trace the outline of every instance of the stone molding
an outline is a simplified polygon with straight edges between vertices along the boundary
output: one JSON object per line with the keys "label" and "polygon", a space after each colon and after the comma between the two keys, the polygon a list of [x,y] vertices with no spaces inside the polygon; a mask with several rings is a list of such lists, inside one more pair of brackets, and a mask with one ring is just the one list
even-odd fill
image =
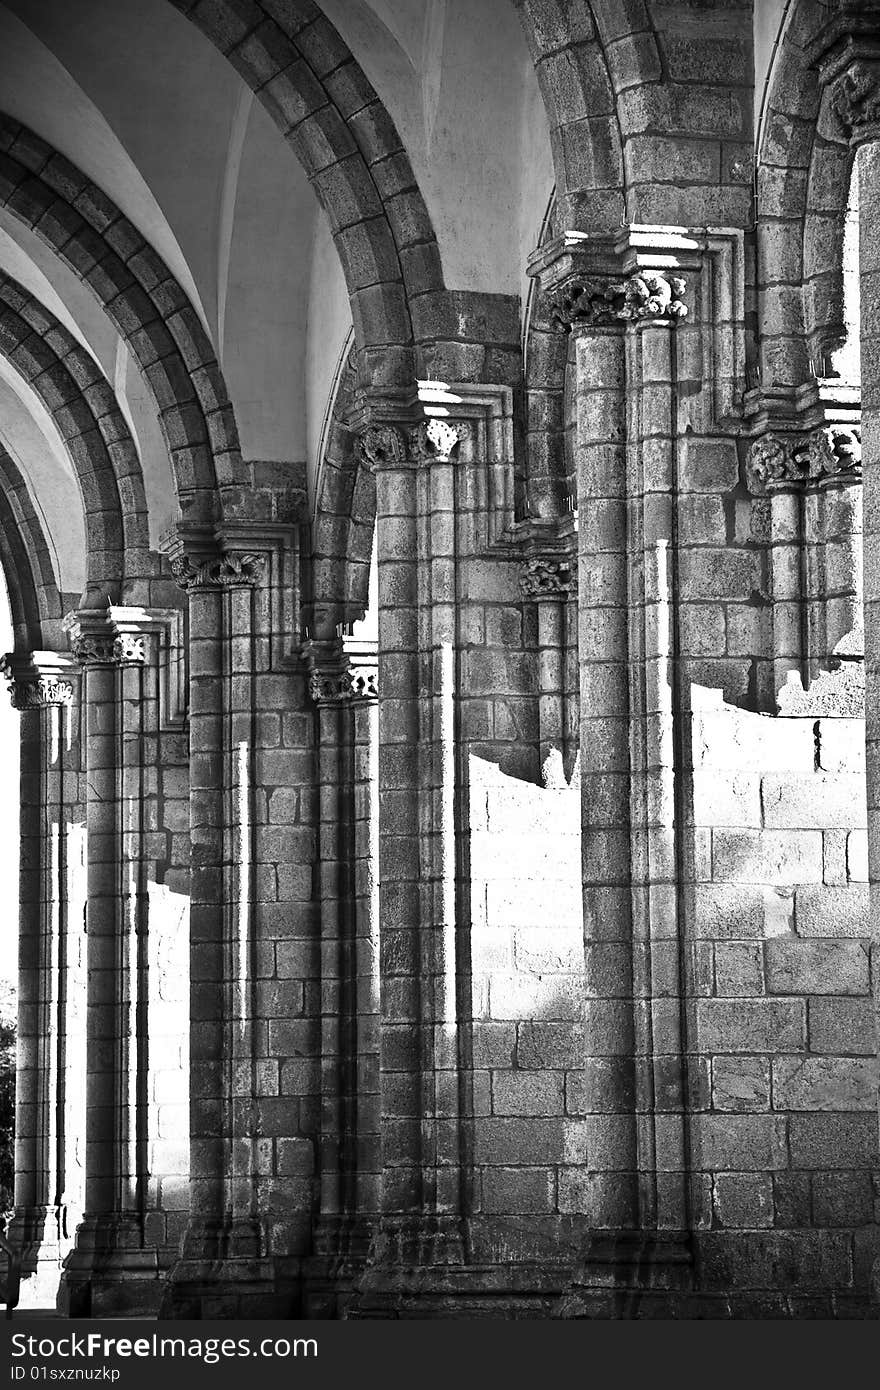
{"label": "stone molding", "polygon": [[775,490],[797,488],[813,483],[821,485],[839,481],[860,481],[862,472],[860,426],[836,424],[822,426],[808,433],[786,434],[767,433],[752,441],[746,455],[744,472],[747,489],[754,495],[762,495]]}
{"label": "stone molding", "polygon": [[309,675],[309,695],[316,705],[338,705],[376,701],[378,697],[378,664],[376,643],[345,635],[329,641],[309,641],[304,644],[302,652]]}
{"label": "stone molding", "polygon": [[442,418],[433,418],[421,422],[406,432],[397,426],[386,424],[370,426],[356,438],[356,453],[358,458],[372,473],[379,466],[401,464],[408,460],[448,462],[458,445],[470,436],[470,427],[468,421],[455,421]]}
{"label": "stone molding", "polygon": [[173,576],[180,587],[188,591],[196,589],[228,589],[234,587],[252,587],[263,581],[266,569],[266,557],[255,552],[226,550],[217,556],[197,560],[184,552],[170,557],[170,565]]}
{"label": "stone molding", "polygon": [[836,0],[828,12],[827,20],[808,47],[810,61],[819,70],[819,84],[827,90],[827,107],[849,136],[852,144],[880,138],[880,4],[875,0]]}
{"label": "stone molding", "polygon": [[356,439],[356,451],[358,459],[372,472],[378,465],[400,463],[405,460],[405,447],[403,432],[393,425],[371,425]]}
{"label": "stone molding", "polygon": [[411,431],[409,438],[411,454],[417,459],[447,462],[459,444],[469,437],[470,429],[467,422],[435,418],[422,422]]}
{"label": "stone molding", "polygon": [[574,275],[557,287],[546,292],[550,321],[564,331],[570,331],[576,324],[599,327],[657,319],[675,321],[686,316],[689,311],[683,300],[686,287],[685,278],[646,270],[622,280],[617,280]]}
{"label": "stone molding", "polygon": [[829,104],[833,113],[853,137],[870,136],[872,127],[876,129],[880,120],[880,63],[854,59],[844,71],[830,83]]}
{"label": "stone molding", "polygon": [[146,646],[144,637],[129,633],[124,633],[114,636],[106,636],[91,634],[85,634],[71,638],[71,648],[74,658],[82,665],[143,665],[146,661]]}
{"label": "stone molding", "polygon": [[316,669],[309,676],[309,691],[311,699],[317,704],[332,704],[374,700],[378,699],[378,670],[367,670],[353,666],[348,666],[340,670],[330,671]]}
{"label": "stone molding", "polygon": [[27,710],[70,705],[74,698],[75,690],[73,681],[67,677],[72,665],[69,656],[53,652],[39,652],[23,654],[8,653],[0,657],[0,674],[8,681],[8,689],[13,709]]}
{"label": "stone molding", "polygon": [[524,562],[519,581],[521,593],[524,599],[535,601],[566,598],[576,590],[577,574],[576,562],[568,557],[533,556]]}

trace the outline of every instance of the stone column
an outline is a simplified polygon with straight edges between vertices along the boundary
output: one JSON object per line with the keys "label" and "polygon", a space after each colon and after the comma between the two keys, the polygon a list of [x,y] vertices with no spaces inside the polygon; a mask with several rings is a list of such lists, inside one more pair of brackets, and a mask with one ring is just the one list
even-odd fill
{"label": "stone column", "polygon": [[425,418],[408,431],[389,424],[373,425],[361,435],[361,455],[376,474],[379,577],[379,879],[381,981],[382,1215],[359,1296],[359,1314],[383,1315],[406,1288],[415,1297],[447,1297],[466,1258],[463,1237],[460,1020],[469,1010],[459,997],[462,988],[457,891],[459,770],[457,764],[456,705],[458,690],[456,455],[468,428],[447,418]]}
{"label": "stone column", "polygon": [[535,603],[537,616],[537,657],[538,663],[540,760],[546,776],[549,771],[548,760],[559,754],[566,779],[571,776],[571,754],[573,715],[572,667],[577,651],[576,634],[571,633],[570,611],[576,591],[576,562],[573,557],[549,551],[542,553],[538,551],[525,560],[520,578],[520,589],[525,601]]}
{"label": "stone column", "polygon": [[[828,118],[836,118],[849,137],[858,162],[861,401],[861,460],[863,476],[864,626],[868,855],[871,902],[872,954],[875,960],[880,942],[880,698],[880,227],[875,213],[880,192],[880,4],[841,3],[817,39],[813,54],[825,92],[823,98]],[[875,1045],[880,1043],[880,1030],[876,1010],[878,995],[875,972]],[[880,1261],[875,1241],[873,1275],[876,1284]]]}
{"label": "stone column", "polygon": [[860,428],[856,426],[826,426],[814,432],[809,443],[809,471],[814,483],[821,551],[818,612],[812,625],[816,630],[810,644],[810,673],[813,678],[838,654],[854,657],[864,655],[863,509]]}
{"label": "stone column", "polygon": [[593,1231],[574,1287],[559,1305],[560,1316],[590,1316],[633,1308],[645,1289],[679,1287],[689,1281],[682,993],[683,946],[676,885],[681,869],[681,754],[676,741],[675,511],[676,455],[673,428],[675,364],[670,325],[685,313],[682,279],[643,266],[644,253],[633,256],[623,235],[616,245],[572,234],[536,254],[530,269],[542,276],[556,324],[575,335],[579,541],[578,569],[583,882],[586,1004],[584,1071],[595,1176],[586,1193],[586,1217]]}
{"label": "stone column", "polygon": [[60,1308],[76,1317],[113,1312],[155,1312],[160,1292],[157,1250],[145,1227],[149,1165],[148,1095],[148,859],[145,845],[146,793],[145,738],[157,728],[156,660],[152,660],[152,681],[145,673],[148,639],[126,609],[82,610],[66,620],[74,654],[81,666],[87,856],[86,880],[87,1004],[85,1147],[85,1211],[61,1282]]}
{"label": "stone column", "polygon": [[78,726],[76,711],[77,669],[66,655],[40,651],[28,655],[8,654],[2,663],[14,707],[21,711],[21,847],[19,915],[18,1052],[16,1099],[16,1207],[11,1239],[22,1249],[26,1300],[55,1301],[63,1261],[82,1211],[84,1155],[81,1148],[84,1111],[85,976],[83,914],[85,896]]}
{"label": "stone column", "polygon": [[320,1206],[314,1230],[314,1257],[309,1282],[309,1316],[338,1314],[364,1265],[379,1211],[380,1158],[378,1048],[379,990],[378,838],[378,705],[376,645],[344,637],[332,642],[311,642],[305,647],[318,723],[319,841],[321,928],[321,1131],[318,1159]]}
{"label": "stone column", "polygon": [[313,781],[313,766],[301,753],[300,685],[284,646],[297,641],[298,612],[287,612],[288,601],[298,603],[298,577],[290,524],[241,522],[214,529],[179,525],[167,543],[174,575],[189,597],[190,703],[190,816],[192,857],[190,928],[190,1220],[163,1298],[162,1316],[288,1316],[297,1305],[301,1265],[311,1227],[312,1146],[307,1098],[313,1093],[305,987],[315,973],[295,888],[305,877],[310,898],[313,845],[297,824],[296,807]]}

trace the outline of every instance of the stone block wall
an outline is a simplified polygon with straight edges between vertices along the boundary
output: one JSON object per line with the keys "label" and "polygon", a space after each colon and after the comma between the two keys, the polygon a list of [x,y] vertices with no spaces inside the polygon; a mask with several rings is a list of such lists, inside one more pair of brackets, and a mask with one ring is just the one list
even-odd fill
{"label": "stone block wall", "polygon": [[569,786],[560,773],[543,786],[506,775],[494,765],[472,754],[469,761],[471,957],[473,997],[473,1203],[475,1239],[485,1259],[555,1256],[571,1260],[577,1249],[571,1215],[584,1212],[584,1188],[602,1165],[600,1154],[588,1151],[579,1102],[587,1076],[583,1069],[591,1009],[584,973],[580,835],[580,789],[576,777]]}
{"label": "stone block wall", "polygon": [[841,1296],[864,1282],[875,1251],[878,1186],[877,1071],[871,985],[865,831],[864,728],[861,719],[770,717],[738,710],[721,702],[720,693],[694,690],[692,803],[695,868],[688,954],[692,980],[689,1024],[691,1088],[696,1108],[691,1129],[694,1199],[704,1286],[721,1291],[738,1287],[780,1289],[782,1267],[789,1271],[785,1282]]}

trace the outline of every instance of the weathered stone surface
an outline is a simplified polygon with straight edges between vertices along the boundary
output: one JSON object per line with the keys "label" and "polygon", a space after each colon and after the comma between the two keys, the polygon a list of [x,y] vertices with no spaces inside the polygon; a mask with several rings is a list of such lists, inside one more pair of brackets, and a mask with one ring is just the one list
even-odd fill
{"label": "weathered stone surface", "polygon": [[854,1111],[875,1109],[878,1082],[876,1059],[838,1058],[830,1057],[781,1058],[773,1062],[773,1109]]}
{"label": "weathered stone surface", "polygon": [[696,1001],[696,1018],[701,1047],[707,1052],[756,1053],[799,1051],[805,1047],[805,1009],[801,1001],[760,999],[728,1001],[711,999]]}
{"label": "weathered stone surface", "polygon": [[857,942],[843,941],[796,941],[777,939],[765,943],[765,956],[767,988],[770,994],[799,994],[856,995],[868,993],[869,985],[868,955],[865,946]]}

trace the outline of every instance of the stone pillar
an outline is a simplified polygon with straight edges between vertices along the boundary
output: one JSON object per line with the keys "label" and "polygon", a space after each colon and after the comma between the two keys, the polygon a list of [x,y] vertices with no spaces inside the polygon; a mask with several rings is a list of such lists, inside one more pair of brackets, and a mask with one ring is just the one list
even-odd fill
{"label": "stone pillar", "polygon": [[21,849],[19,917],[18,1052],[16,1099],[16,1208],[11,1237],[23,1254],[24,1301],[54,1302],[63,1262],[82,1211],[84,1155],[81,1147],[84,1109],[85,974],[83,920],[85,894],[77,705],[78,670],[66,655],[40,651],[28,655],[8,654],[2,663],[14,707],[21,711]]}
{"label": "stone pillar", "polygon": [[[875,3],[840,3],[816,41],[813,56],[818,64],[826,109],[848,132],[858,163],[861,402],[861,460],[863,475],[864,625],[868,862],[871,902],[871,954],[876,963],[880,937],[880,699],[880,230],[875,213],[880,192],[880,7]],[[874,1230],[870,1255],[866,1251],[865,1267],[873,1256],[871,1277],[876,1294],[880,1257],[880,1246]],[[875,1011],[875,1049],[880,1043],[876,968],[873,972]]]}
{"label": "stone pillar", "polygon": [[319,840],[321,935],[321,1131],[318,1159],[320,1194],[309,1283],[309,1316],[338,1315],[364,1266],[379,1210],[379,1122],[378,745],[377,660],[375,643],[358,642],[347,636],[332,642],[307,643],[306,654],[318,724]]}
{"label": "stone pillar", "polygon": [[577,642],[574,616],[577,571],[575,557],[556,550],[543,550],[527,543],[528,556],[521,571],[520,588],[525,603],[535,603],[537,616],[537,641],[540,760],[547,781],[551,772],[549,762],[558,752],[566,780],[570,779],[573,747],[579,738],[576,715],[577,701],[573,687],[576,683],[572,669],[576,665]]}
{"label": "stone pillar", "polygon": [[634,1310],[646,1290],[686,1287],[690,1279],[684,1089],[683,940],[676,884],[683,871],[680,734],[676,734],[678,646],[675,607],[676,530],[675,359],[671,327],[686,312],[681,278],[646,267],[644,247],[634,256],[623,234],[617,246],[572,234],[535,255],[532,266],[549,292],[553,320],[576,337],[577,456],[579,525],[579,632],[583,882],[586,1002],[585,1058],[594,1179],[587,1188],[585,1216],[593,1231],[574,1287],[559,1305],[560,1316],[576,1317]]}
{"label": "stone pillar", "polygon": [[861,471],[860,428],[827,426],[814,432],[809,445],[810,476],[815,480],[815,501],[821,557],[816,587],[820,595],[810,643],[810,675],[814,678],[835,655],[863,656],[864,646],[863,494]]}
{"label": "stone pillar", "polygon": [[379,577],[379,863],[381,1013],[382,1181],[381,1218],[358,1297],[357,1315],[385,1315],[405,1289],[415,1298],[447,1298],[465,1261],[463,1231],[460,1021],[470,1010],[460,997],[463,985],[457,888],[460,820],[456,722],[458,679],[456,461],[469,426],[423,411],[421,421],[408,431],[390,424],[371,425],[360,437],[361,456],[376,474]]}
{"label": "stone pillar", "polygon": [[190,1218],[178,1259],[164,1292],[163,1317],[288,1316],[297,1306],[301,1265],[311,1227],[312,1122],[308,1098],[313,1092],[306,990],[315,973],[309,930],[297,897],[310,899],[313,842],[299,824],[297,808],[314,778],[312,763],[302,753],[301,682],[285,644],[296,644],[298,586],[293,525],[256,522],[204,528],[179,525],[167,542],[173,573],[189,597],[190,703],[190,818],[192,853],[190,931]]}
{"label": "stone pillar", "polygon": [[745,457],[746,487],[769,508],[773,612],[773,690],[787,701],[792,691],[807,686],[823,672],[840,665],[840,660],[857,661],[863,653],[862,493],[860,427],[849,408],[846,419],[811,427],[816,414],[843,413],[834,402],[812,402],[802,421],[789,420],[790,430],[764,433],[750,444]]}
{"label": "stone pillar", "polygon": [[151,1168],[149,1113],[148,966],[148,882],[157,879],[146,844],[150,777],[155,778],[158,693],[155,623],[142,610],[81,610],[66,620],[74,654],[81,666],[87,857],[86,861],[87,1009],[85,1144],[85,1210],[62,1280],[59,1307],[74,1316],[93,1316],[109,1312],[154,1313],[160,1294],[158,1251],[146,1224],[148,1180]]}

